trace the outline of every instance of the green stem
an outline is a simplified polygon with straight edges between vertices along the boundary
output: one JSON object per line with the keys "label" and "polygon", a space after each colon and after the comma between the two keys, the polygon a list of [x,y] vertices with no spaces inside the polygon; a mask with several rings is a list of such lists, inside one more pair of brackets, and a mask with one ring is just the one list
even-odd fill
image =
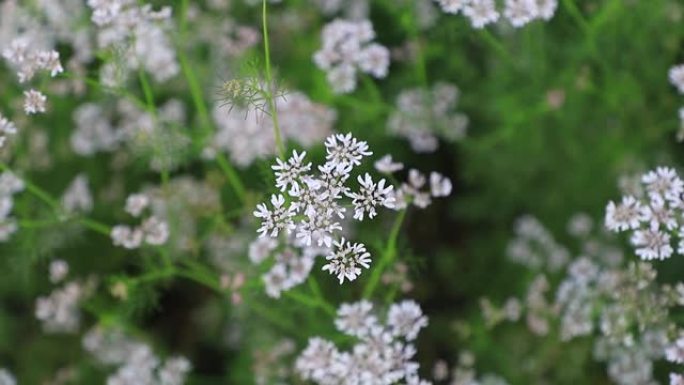
{"label": "green stem", "polygon": [[278,120],[278,115],[276,105],[274,99],[274,95],[273,82],[271,68],[270,53],[268,29],[267,14],[267,0],[263,0],[262,13],[263,35],[264,45],[265,65],[267,88],[266,96],[268,100],[270,113],[273,123],[274,134],[278,153],[281,159],[285,159],[285,149]]}
{"label": "green stem", "polygon": [[390,265],[396,256],[396,246],[400,230],[406,215],[406,209],[402,209],[399,213],[396,218],[391,230],[390,235],[381,258],[372,273],[370,278],[363,291],[363,297],[367,299],[371,298],[380,281],[380,279],[386,267]]}

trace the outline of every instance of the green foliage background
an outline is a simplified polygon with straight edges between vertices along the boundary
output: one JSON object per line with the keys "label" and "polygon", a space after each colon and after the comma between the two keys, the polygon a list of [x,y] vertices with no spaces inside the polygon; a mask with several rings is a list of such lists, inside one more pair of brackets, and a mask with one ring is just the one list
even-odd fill
{"label": "green foliage background", "polygon": [[[454,180],[454,194],[423,211],[409,212],[398,242],[398,258],[409,263],[416,299],[430,318],[430,327],[419,337],[418,352],[425,373],[439,357],[454,363],[458,352],[469,348],[478,356],[477,370],[496,372],[514,384],[608,384],[604,367],[591,361],[591,343],[581,339],[568,344],[530,336],[514,326],[487,331],[479,313],[478,299],[484,295],[500,301],[524,289],[532,275],[506,260],[504,253],[514,220],[526,212],[537,216],[561,238],[566,221],[574,212],[585,212],[600,221],[607,201],[617,196],[617,177],[662,164],[681,166],[681,148],[674,138],[679,127],[677,111],[684,102],[667,81],[667,69],[684,59],[684,3],[677,0],[562,0],[556,15],[549,23],[535,22],[517,31],[500,26],[475,31],[462,16],[441,15],[435,27],[423,31],[417,27],[410,1],[372,0],[371,15],[380,43],[397,47],[409,38],[419,42],[419,59],[412,63],[393,63],[387,80],[362,79],[359,90],[345,97],[332,94],[322,71],[314,66],[310,56],[320,45],[319,31],[327,21],[303,0],[289,0],[271,7],[271,61],[278,81],[338,110],[336,129],[368,141],[376,156],[391,152],[394,158],[422,170],[442,172]],[[154,344],[158,351],[186,354],[195,367],[188,384],[251,384],[254,349],[268,349],[277,335],[293,338],[300,349],[312,335],[335,335],[330,315],[289,298],[269,300],[257,286],[245,289],[246,306],[232,307],[228,299],[190,279],[176,278],[131,285],[129,301],[118,301],[108,293],[106,285],[160,269],[158,255],[151,250],[132,253],[113,246],[107,237],[72,220],[22,228],[9,243],[0,245],[0,366],[11,367],[23,384],[39,384],[61,367],[76,365],[80,384],[102,383],[105,373],[81,350],[80,335],[45,335],[33,315],[35,298],[51,291],[46,278],[48,261],[56,256],[68,260],[75,276],[97,275],[104,284],[85,308],[83,324],[119,325]],[[142,160],[122,171],[112,171],[109,154],[84,159],[71,154],[68,138],[73,127],[72,113],[81,101],[71,97],[52,97],[49,115],[32,118],[30,127],[23,128],[14,158],[5,160],[13,169],[56,198],[79,171],[88,174],[95,196],[101,196],[113,178],[121,179],[126,193],[185,173],[214,182],[220,189],[224,213],[249,213],[269,190],[267,161],[238,172],[248,191],[242,203],[218,164],[200,161],[198,142],[207,128],[184,76],[165,84],[152,84],[153,104],[180,95],[190,108],[191,124],[178,130],[193,138],[193,147],[178,161],[180,166],[165,176],[150,171]],[[441,143],[438,153],[414,155],[405,141],[387,135],[386,120],[398,93],[405,88],[429,85],[439,81],[454,82],[462,90],[460,109],[471,118],[467,139],[456,144]],[[186,43],[198,25],[182,19],[184,2],[157,2],[172,5],[181,26],[177,41],[206,100],[216,98],[215,64],[207,47]],[[320,260],[313,272],[330,304],[358,299],[368,276],[343,286],[320,270]],[[49,135],[50,168],[31,170],[27,136],[40,129]],[[15,215],[35,221],[51,221],[50,207],[25,192],[16,198]],[[371,248],[382,247],[388,236],[393,214],[382,214],[381,224],[365,225],[357,233]],[[91,217],[110,225],[120,221],[125,193],[112,202],[97,202]],[[9,70],[0,71],[1,109],[15,110],[20,92]],[[262,46],[258,46],[245,57],[225,65],[225,78],[240,77],[251,62],[263,63]],[[234,6],[229,16],[244,24],[261,26],[261,7]],[[227,321],[235,324],[242,338],[234,349],[221,344]],[[666,279],[675,279],[684,267],[675,257],[660,266]],[[554,91],[565,94],[561,107],[552,109],[546,98]],[[117,98],[91,85],[86,96],[90,99]],[[289,12],[305,27],[293,29],[278,20]],[[140,82],[131,82],[128,92],[146,99]],[[225,232],[234,231],[240,220],[226,216]],[[201,249],[194,256],[176,256],[205,264],[206,257]],[[318,160],[324,155],[320,147],[309,152]],[[204,230],[215,229],[208,215]],[[244,252],[229,257],[246,260]]]}

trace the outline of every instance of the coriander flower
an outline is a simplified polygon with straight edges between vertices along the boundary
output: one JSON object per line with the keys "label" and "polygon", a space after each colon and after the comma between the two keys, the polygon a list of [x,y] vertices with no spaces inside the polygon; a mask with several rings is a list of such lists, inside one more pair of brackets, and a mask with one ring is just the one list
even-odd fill
{"label": "coriander flower", "polygon": [[679,337],[675,342],[675,343],[667,347],[665,354],[667,361],[680,364],[684,364],[684,337]]}
{"label": "coriander flower", "polygon": [[300,154],[293,150],[293,156],[288,159],[288,161],[284,162],[280,159],[276,159],[277,165],[270,166],[275,171],[276,181],[276,185],[281,191],[285,191],[290,184],[294,188],[298,188],[298,179],[311,170],[311,163],[305,164],[301,164],[306,154],[305,150]]}
{"label": "coriander flower", "polygon": [[500,16],[498,11],[496,10],[496,6],[493,0],[470,0],[467,5],[465,5],[462,12],[470,21],[472,26],[477,29],[484,28],[486,25],[497,22]]}
{"label": "coriander flower", "polygon": [[387,174],[391,174],[398,171],[402,170],[405,166],[399,162],[394,162],[391,155],[387,154],[375,162],[374,165],[375,169],[379,172]]}
{"label": "coriander flower", "polygon": [[32,89],[28,91],[24,91],[24,111],[28,114],[44,113],[46,110],[46,104],[47,98],[45,95],[38,91]]}
{"label": "coriander flower", "polygon": [[640,225],[640,219],[643,205],[632,196],[626,196],[622,198],[622,202],[618,205],[611,201],[608,204],[606,210],[605,225],[610,231],[619,232],[631,229],[637,229]]}
{"label": "coriander flower", "polygon": [[346,334],[357,337],[362,338],[368,335],[371,329],[377,325],[378,321],[377,317],[372,314],[373,306],[368,300],[362,300],[355,303],[342,303],[337,311],[337,316],[335,320],[335,325],[338,330]]}
{"label": "coriander flower", "polygon": [[427,318],[422,313],[420,306],[415,301],[407,300],[391,306],[388,312],[387,324],[391,327],[393,335],[403,337],[409,340],[414,340],[421,329],[427,326],[428,322]]}
{"label": "coriander flower", "polygon": [[346,135],[338,134],[329,136],[325,142],[327,153],[326,158],[337,169],[338,173],[350,165],[355,166],[360,165],[363,157],[372,155],[372,152],[368,151],[368,146],[366,142],[357,140],[349,133]]}
{"label": "coriander flower", "polygon": [[351,281],[355,280],[361,273],[361,267],[368,269],[371,261],[370,256],[363,244],[347,242],[343,237],[340,241],[334,241],[335,250],[330,255],[326,256],[327,264],[323,266],[323,271],[329,271],[331,275],[336,275],[341,285],[345,279]]}
{"label": "coriander flower", "polygon": [[273,207],[273,211],[270,211],[265,204],[259,204],[256,211],[254,211],[254,216],[262,219],[262,224],[258,231],[262,236],[268,235],[272,237],[278,236],[279,232],[283,230],[287,231],[289,233],[296,228],[292,219],[296,214],[296,206],[292,205],[284,208],[285,203],[285,199],[283,195],[274,195],[271,196],[271,203]]}
{"label": "coriander flower", "polygon": [[355,210],[354,219],[360,220],[364,220],[364,213],[368,213],[368,217],[372,219],[377,215],[375,207],[379,205],[389,208],[394,208],[393,185],[385,186],[385,179],[381,179],[377,184],[373,182],[370,175],[367,172],[362,179],[360,175],[357,180],[362,187],[358,193],[352,193],[348,195],[353,199],[353,203]]}
{"label": "coriander flower", "polygon": [[669,79],[672,85],[676,87],[680,93],[684,94],[684,64],[680,64],[671,68],[668,73]]}
{"label": "coriander flower", "polygon": [[673,249],[670,243],[670,235],[656,229],[646,229],[642,230],[636,230],[631,239],[632,244],[637,247],[636,254],[644,260],[648,260],[657,259],[661,260],[669,258],[673,254]]}

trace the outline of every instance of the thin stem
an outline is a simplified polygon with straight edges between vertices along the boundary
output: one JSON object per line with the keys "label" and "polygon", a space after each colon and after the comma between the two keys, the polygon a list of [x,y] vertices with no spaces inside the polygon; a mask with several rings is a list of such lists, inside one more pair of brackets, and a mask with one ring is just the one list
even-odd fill
{"label": "thin stem", "polygon": [[274,99],[274,94],[272,74],[271,70],[270,53],[268,29],[267,16],[267,0],[263,0],[262,13],[263,35],[264,44],[265,66],[267,89],[266,95],[268,100],[270,113],[273,123],[275,140],[279,156],[283,159],[285,158],[285,149],[278,120],[278,115],[276,105]]}
{"label": "thin stem", "polygon": [[390,235],[381,258],[372,273],[370,278],[363,291],[363,297],[367,299],[371,298],[375,290],[386,267],[389,266],[396,256],[396,246],[400,230],[406,215],[406,209],[402,209],[395,219],[391,230]]}

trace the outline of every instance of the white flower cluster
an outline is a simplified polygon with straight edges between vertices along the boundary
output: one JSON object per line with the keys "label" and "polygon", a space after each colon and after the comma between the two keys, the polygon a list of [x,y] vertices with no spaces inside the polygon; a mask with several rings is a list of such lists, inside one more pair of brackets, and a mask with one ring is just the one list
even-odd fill
{"label": "white flower cluster", "polygon": [[[218,128],[210,144],[204,149],[203,154],[204,158],[212,159],[218,151],[223,150],[228,152],[232,161],[238,166],[245,167],[253,163],[256,159],[269,157],[275,154],[275,142],[272,118],[259,111],[249,111],[235,106],[230,112],[226,107],[215,107],[213,116]],[[279,124],[284,140],[292,140],[307,148],[314,144],[319,143],[332,133],[332,126],[336,119],[336,111],[321,104],[312,102],[306,95],[300,92],[293,92],[276,99],[276,107],[278,115]]]}
{"label": "white flower cluster", "polygon": [[554,238],[544,226],[534,217],[527,215],[516,220],[514,231],[516,236],[507,246],[507,256],[513,261],[523,265],[531,269],[539,269],[544,268],[551,272],[557,272],[567,264],[570,259],[570,253],[566,248],[556,242]]}
{"label": "white flower cluster", "polygon": [[[549,21],[555,14],[558,4],[558,0],[505,0],[504,4],[503,15],[510,23],[513,27],[519,28],[535,20]],[[482,28],[489,24],[497,22],[502,14],[497,9],[495,0],[437,0],[443,11],[452,14],[456,14],[461,13],[468,18],[474,28]]]}
{"label": "white flower cluster", "polygon": [[[594,336],[594,358],[600,362],[607,362],[608,375],[616,384],[624,385],[653,384],[653,361],[662,358],[669,340],[668,333],[671,327],[670,309],[683,303],[684,285],[679,284],[675,287],[657,284],[655,271],[651,265],[645,262],[633,263],[626,267],[621,266],[622,254],[607,233],[591,234],[591,222],[584,216],[574,216],[568,227],[571,233],[581,241],[581,250],[568,266],[560,280],[555,277],[551,282],[560,282],[552,285],[544,274],[539,274],[529,287],[524,301],[518,301],[522,306],[516,313],[523,311],[528,328],[537,335],[550,336],[558,335],[563,342],[586,336]],[[489,311],[484,316],[491,318],[493,313],[495,323],[505,319],[514,320],[500,315],[503,311]],[[551,333],[551,328],[558,324],[558,330]],[[529,250],[533,253],[540,253],[544,250]],[[535,222],[534,228],[542,225]]]}
{"label": "white flower cluster", "polygon": [[[30,81],[38,71],[48,71],[52,78],[63,72],[63,68],[61,64],[58,52],[53,50],[34,49],[31,39],[25,37],[21,37],[13,40],[8,47],[3,50],[3,56],[11,66],[15,67],[20,84]],[[26,114],[44,113],[46,110],[47,97],[39,91],[32,89],[24,91],[24,110]]]}
{"label": "white flower cluster", "polygon": [[[99,29],[97,38],[99,46],[103,48],[123,47],[124,65],[131,70],[144,69],[152,75],[157,82],[164,82],[180,72],[172,42],[167,34],[171,20],[171,7],[165,7],[158,11],[153,11],[150,4],[140,6],[137,0],[88,0],[87,4],[93,11],[91,19]],[[103,67],[103,72],[116,72],[117,63],[112,62]]]}
{"label": "white flower cluster", "polygon": [[88,332],[83,338],[83,347],[103,364],[119,366],[118,370],[107,378],[106,385],[180,385],[184,383],[187,375],[191,368],[191,363],[185,358],[180,356],[168,358],[164,362],[155,354],[148,345],[128,337],[118,330],[106,330],[95,328]]}
{"label": "white flower cluster", "polygon": [[[663,259],[669,258],[673,253],[684,254],[684,227],[682,227],[684,212],[684,202],[681,197],[684,192],[684,183],[673,168],[659,167],[643,175],[641,181],[645,188],[647,193],[645,197],[629,195],[623,196],[621,202],[617,204],[611,201],[607,206],[605,218],[605,226],[610,230],[616,232],[631,232],[630,240],[636,249],[636,254],[644,260]],[[672,237],[680,240],[676,250],[672,246]]]}
{"label": "white flower cluster", "polygon": [[16,177],[13,173],[7,171],[0,174],[0,242],[4,242],[8,240],[13,233],[17,231],[18,228],[15,219],[11,216],[11,212],[14,205],[13,195],[24,190],[25,185],[22,180]]}
{"label": "white flower cluster", "polygon": [[5,117],[0,113],[0,149],[4,146],[8,136],[17,134],[17,129],[15,124],[10,120]]}
{"label": "white flower cluster", "polygon": [[441,82],[436,84],[429,90],[418,88],[410,89],[402,91],[397,98],[395,111],[390,115],[387,125],[390,132],[395,135],[407,138],[413,150],[419,153],[425,153],[434,152],[438,147],[438,136],[451,141],[461,140],[465,136],[468,123],[468,119],[466,115],[454,111],[459,97],[459,91],[457,87],[448,83]]}
{"label": "white flower cluster", "polygon": [[36,302],[35,315],[37,319],[43,322],[43,329],[49,333],[73,333],[77,331],[80,325],[80,319],[79,302],[84,296],[85,291],[83,286],[77,282],[69,282],[61,288],[54,290],[49,296],[37,298]]}
{"label": "white flower cluster", "polygon": [[336,93],[349,93],[356,89],[357,81],[357,71],[367,73],[376,78],[383,78],[387,75],[390,61],[390,51],[385,47],[371,41],[376,37],[370,20],[354,21],[337,19],[324,26],[322,33],[323,47],[314,54],[314,62],[321,69],[327,72],[327,79]]}
{"label": "white flower cluster", "polygon": [[174,128],[180,126],[186,117],[183,103],[176,99],[170,99],[158,108],[156,116],[127,100],[121,99],[111,110],[100,105],[92,103],[85,103],[78,107],[73,115],[76,126],[71,135],[70,141],[72,149],[76,154],[84,156],[91,156],[99,152],[111,152],[120,148],[124,143],[129,150],[149,160],[150,168],[156,171],[172,168],[177,161],[182,158],[183,151],[187,148],[189,139]]}
{"label": "white flower cluster", "polygon": [[394,208],[393,186],[387,185],[384,179],[374,182],[369,174],[358,176],[359,190],[355,191],[345,185],[355,166],[359,166],[363,158],[371,155],[366,142],[358,140],[350,135],[335,134],[325,140],[326,153],[326,162],[318,167],[318,174],[312,173],[312,164],[304,161],[306,153],[294,153],[287,161],[277,159],[277,164],[272,166],[276,177],[276,186],[284,194],[273,194],[270,199],[271,207],[264,203],[257,205],[254,215],[262,220],[258,231],[261,236],[277,237],[281,232],[292,233],[306,246],[314,245],[334,248],[326,257],[328,262],[323,268],[339,278],[341,284],[345,280],[354,280],[361,272],[361,267],[369,268],[370,256],[363,244],[350,242],[344,239],[335,240],[335,233],[342,230],[340,221],[345,218],[346,209],[342,203],[344,197],[351,199],[354,211],[353,218],[360,221],[367,217],[371,219],[377,215],[376,207]]}
{"label": "white flower cluster", "polygon": [[404,383],[410,385],[426,385],[430,383],[418,377],[419,364],[412,360],[417,351],[411,341],[415,340],[420,330],[426,326],[428,321],[415,301],[407,300],[390,306],[384,323],[374,313],[373,305],[366,300],[355,303],[342,304],[338,310],[335,324],[338,330],[347,335],[359,340],[348,352],[338,350],[334,343],[319,337],[311,338],[306,349],[300,354],[295,363],[295,369],[302,378],[321,385],[345,384],[386,384]]}
{"label": "white flower cluster", "polygon": [[[169,237],[169,231],[168,224],[164,221],[153,215],[151,215],[144,220],[141,225],[133,228],[126,225],[117,225],[112,228],[111,233],[111,237],[114,245],[121,246],[128,249],[134,249],[140,247],[144,242],[150,245],[161,245],[165,244]],[[143,194],[133,194],[127,197],[125,211],[137,218],[141,216],[144,211],[149,205],[149,197]]]}
{"label": "white flower cluster", "polygon": [[12,374],[11,372],[4,368],[0,368],[0,385],[16,385],[17,383],[15,378]]}
{"label": "white flower cluster", "polygon": [[283,246],[279,247],[279,243],[276,239],[269,237],[259,237],[249,245],[249,257],[251,262],[255,264],[261,264],[271,256],[275,262],[268,271],[262,277],[267,295],[274,298],[279,298],[282,292],[289,290],[305,281],[310,273],[317,256],[326,255],[331,252],[331,248],[323,246],[311,245],[307,246],[301,238],[290,236],[285,238]]}
{"label": "white flower cluster", "polygon": [[[444,176],[436,172],[431,172],[429,178],[429,185],[425,175],[415,169],[410,169],[408,173],[408,181],[401,184],[400,188],[396,189],[392,192],[394,199],[394,209],[399,210],[407,208],[409,203],[419,208],[423,209],[429,206],[432,202],[432,198],[438,198],[450,196],[452,189],[452,184],[450,180]],[[391,155],[388,154],[375,162],[375,168],[380,172],[386,174],[391,174],[404,169],[404,164],[393,161]]]}
{"label": "white flower cluster", "polygon": [[10,46],[3,50],[3,56],[16,70],[17,76],[20,82],[23,83],[30,81],[38,71],[45,71],[49,72],[51,77],[55,77],[64,71],[60,61],[60,56],[58,52],[54,50],[42,50],[33,48],[30,40],[26,38],[17,38],[11,42]]}
{"label": "white flower cluster", "polygon": [[93,207],[93,198],[88,185],[88,177],[84,174],[78,174],[67,188],[63,195],[61,200],[62,206],[67,213],[86,213],[91,211]]}

